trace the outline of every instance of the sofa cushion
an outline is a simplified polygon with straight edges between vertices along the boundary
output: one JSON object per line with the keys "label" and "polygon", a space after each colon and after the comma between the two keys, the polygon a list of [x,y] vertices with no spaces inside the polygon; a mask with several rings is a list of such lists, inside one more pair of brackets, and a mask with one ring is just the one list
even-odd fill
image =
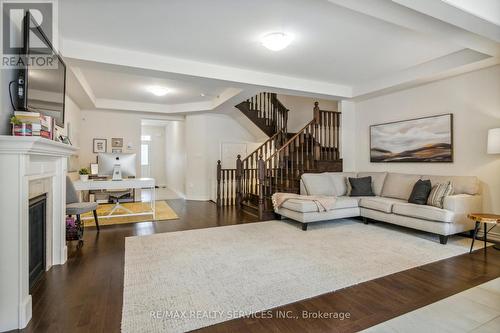
{"label": "sofa cushion", "polygon": [[343,196],[348,195],[348,189],[347,185],[348,181],[347,179],[350,177],[356,177],[357,175],[356,173],[352,172],[326,172],[325,174],[329,176],[333,182],[337,196]]}
{"label": "sofa cushion", "polygon": [[350,196],[374,196],[374,194],[372,188],[372,180],[371,176],[367,176],[369,177],[355,178],[349,177],[348,179],[351,186],[351,191],[349,195]]}
{"label": "sofa cushion", "polygon": [[474,195],[479,194],[480,190],[480,186],[478,178],[474,176],[442,176],[426,175],[421,177],[424,179],[429,179],[433,186],[438,183],[446,183],[449,181],[452,183],[454,191],[453,194],[467,194]]}
{"label": "sofa cushion", "polygon": [[383,187],[387,174],[387,172],[359,172],[357,176],[361,178],[362,177],[368,177],[368,176],[372,177],[372,189],[374,193],[376,196],[380,196],[382,192]]}
{"label": "sofa cushion", "polygon": [[419,179],[415,184],[408,200],[409,203],[424,205],[426,204],[430,193],[432,189],[431,181],[429,180],[423,180]]}
{"label": "sofa cushion", "polygon": [[362,197],[359,202],[359,206],[365,208],[371,209],[387,213],[392,213],[392,208],[395,203],[405,203],[405,201],[400,199],[396,199],[383,197],[377,197]]}
{"label": "sofa cushion", "polygon": [[306,173],[308,174],[303,174],[301,178],[308,195],[320,195],[333,196],[337,195],[332,179],[324,173],[315,174],[313,173]]}
{"label": "sofa cushion", "polygon": [[[307,200],[293,199],[289,199],[283,203],[281,207],[294,211],[304,213],[314,212],[318,212],[317,205],[313,201]],[[354,208],[358,207],[358,199],[345,196],[337,197],[335,205],[335,209]]]}
{"label": "sofa cushion", "polygon": [[394,203],[392,210],[394,214],[395,214],[417,218],[433,221],[444,222],[453,222],[454,216],[455,216],[454,212],[447,210],[431,206],[423,205],[419,205],[408,203]]}
{"label": "sofa cushion", "polygon": [[382,196],[387,197],[401,199],[407,201],[412,191],[413,187],[416,182],[421,177],[418,175],[407,174],[395,173],[388,173],[387,177],[386,177],[382,191]]}

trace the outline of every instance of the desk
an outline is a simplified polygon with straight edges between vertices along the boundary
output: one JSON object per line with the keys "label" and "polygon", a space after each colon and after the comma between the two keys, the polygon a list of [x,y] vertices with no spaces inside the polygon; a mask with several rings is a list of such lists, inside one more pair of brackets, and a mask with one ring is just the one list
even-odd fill
{"label": "desk", "polygon": [[143,189],[148,188],[152,190],[151,199],[151,212],[147,212],[127,214],[100,216],[99,218],[121,217],[124,216],[151,215],[153,215],[153,221],[155,218],[155,179],[151,178],[131,178],[129,179],[124,179],[120,181],[106,180],[90,180],[83,182],[78,180],[73,183],[76,190],[78,191],[101,190],[114,190],[130,188],[133,189]]}

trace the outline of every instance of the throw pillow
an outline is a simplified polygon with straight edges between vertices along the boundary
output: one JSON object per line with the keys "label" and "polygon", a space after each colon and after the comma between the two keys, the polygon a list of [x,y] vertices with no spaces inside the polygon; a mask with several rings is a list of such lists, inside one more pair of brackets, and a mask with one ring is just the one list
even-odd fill
{"label": "throw pillow", "polygon": [[372,188],[372,176],[367,176],[369,177],[353,178],[349,177],[349,182],[351,186],[351,189],[350,196],[374,196],[374,194]]}
{"label": "throw pillow", "polygon": [[432,189],[431,181],[429,180],[418,180],[415,184],[408,200],[409,204],[410,203],[421,205],[425,205],[427,202],[429,196]]}
{"label": "throw pillow", "polygon": [[444,200],[445,197],[451,195],[453,191],[453,187],[451,182],[446,182],[448,183],[439,183],[433,186],[430,194],[427,201],[427,205],[434,206],[439,208],[443,208],[443,204]]}

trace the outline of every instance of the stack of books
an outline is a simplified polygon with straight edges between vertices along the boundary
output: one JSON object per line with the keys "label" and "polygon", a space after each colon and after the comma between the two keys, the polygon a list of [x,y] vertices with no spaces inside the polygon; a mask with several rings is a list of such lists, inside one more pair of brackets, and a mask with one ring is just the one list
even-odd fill
{"label": "stack of books", "polygon": [[13,136],[40,136],[49,139],[53,139],[54,120],[51,116],[42,115],[38,112],[20,111],[15,111],[14,115],[17,120],[21,122],[21,125],[13,125]]}
{"label": "stack of books", "polygon": [[41,136],[48,139],[53,139],[53,135],[54,131],[53,132],[54,124],[54,120],[52,117],[44,115],[40,115],[40,123],[41,127],[40,132],[40,136]]}

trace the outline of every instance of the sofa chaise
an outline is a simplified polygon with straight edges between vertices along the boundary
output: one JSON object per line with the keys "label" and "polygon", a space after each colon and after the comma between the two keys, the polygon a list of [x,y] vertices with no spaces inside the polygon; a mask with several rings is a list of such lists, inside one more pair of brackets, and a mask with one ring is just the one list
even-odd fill
{"label": "sofa chaise", "polygon": [[[324,212],[319,212],[314,202],[297,199],[288,199],[280,208],[274,209],[277,214],[297,221],[302,223],[302,229],[307,230],[308,223],[352,217],[362,217],[366,224],[369,219],[381,221],[433,233],[439,235],[441,244],[446,244],[449,235],[467,231],[474,229],[474,223],[467,218],[467,214],[481,210],[481,197],[479,193],[479,182],[476,176],[446,176],[424,175],[380,172],[327,172],[316,174],[303,174],[300,183],[300,195],[319,195],[336,196],[335,209]],[[442,209],[437,207],[407,203],[415,183],[419,179],[429,179],[431,184],[452,181],[454,192],[449,196],[445,197]],[[348,177],[367,177],[372,176],[372,189],[375,196],[357,197],[349,196]]]}

